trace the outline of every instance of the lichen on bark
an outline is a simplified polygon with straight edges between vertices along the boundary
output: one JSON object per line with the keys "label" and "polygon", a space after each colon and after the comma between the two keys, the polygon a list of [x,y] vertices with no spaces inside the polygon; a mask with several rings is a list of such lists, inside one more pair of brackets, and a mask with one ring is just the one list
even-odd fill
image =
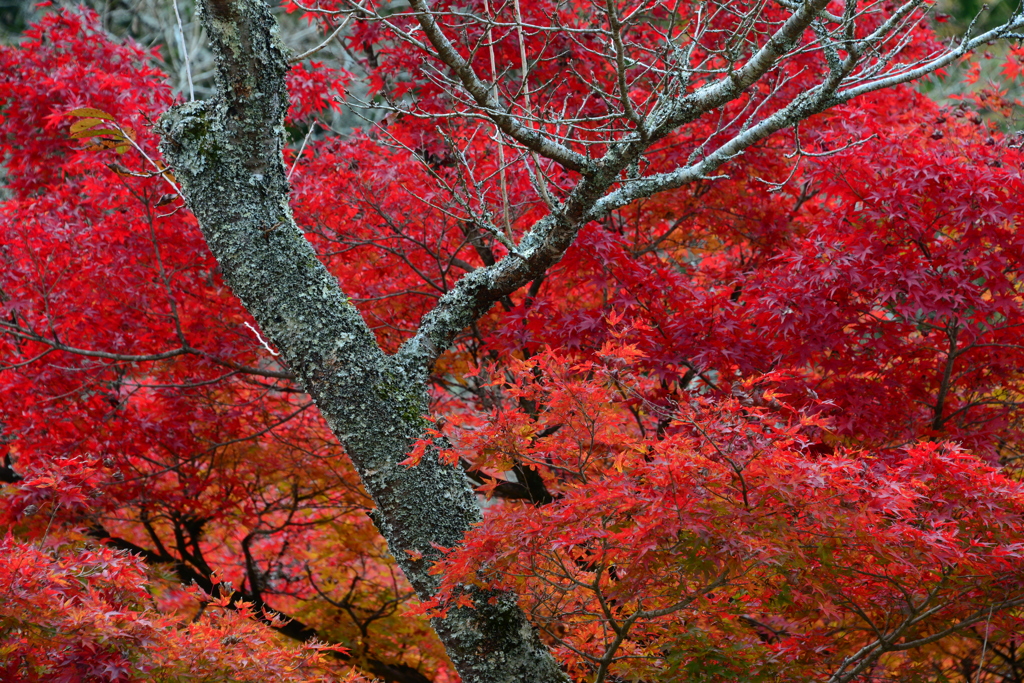
{"label": "lichen on bark", "polygon": [[[282,154],[284,117],[288,103],[284,80],[287,65],[272,17],[262,0],[205,0],[198,7],[217,59],[218,98],[179,105],[166,112],[159,122],[163,154],[172,167],[226,282],[272,341],[346,449],[377,507],[371,516],[411,584],[422,598],[430,598],[438,590],[439,578],[430,571],[444,548],[455,547],[481,517],[475,494],[461,469],[440,462],[431,449],[416,468],[399,464],[426,429],[426,383],[430,365],[447,344],[442,335],[434,346],[428,340],[393,357],[386,356],[356,309],[295,224],[288,203],[288,185]],[[561,683],[567,680],[510,594],[473,591],[479,609],[456,608],[432,623],[465,682]]]}

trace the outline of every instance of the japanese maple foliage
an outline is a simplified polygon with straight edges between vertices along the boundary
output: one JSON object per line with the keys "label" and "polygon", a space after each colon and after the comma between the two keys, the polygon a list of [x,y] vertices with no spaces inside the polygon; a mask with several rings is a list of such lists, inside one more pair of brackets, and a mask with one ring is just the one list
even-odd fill
{"label": "japanese maple foliage", "polygon": [[4,591],[0,611],[0,673],[8,681],[71,683],[98,681],[291,681],[336,680],[322,664],[323,650],[314,642],[299,649],[281,646],[271,628],[254,619],[251,605],[233,604],[229,595],[215,599],[193,587],[190,592],[207,607],[196,618],[180,623],[181,616],[159,612],[149,591],[155,589],[140,558],[106,548],[58,548],[20,543],[8,535],[0,544],[0,575]]}
{"label": "japanese maple foliage", "polygon": [[[2,48],[4,157],[10,179],[3,208],[2,306],[5,318],[21,330],[2,339],[4,358],[38,356],[33,337],[41,333],[73,350],[58,365],[34,364],[4,370],[2,413],[5,457],[16,462],[17,486],[8,492],[2,512],[7,525],[21,519],[21,533],[31,536],[68,529],[71,539],[116,537],[119,548],[145,552],[153,567],[171,566],[180,581],[214,591],[214,568],[225,582],[250,585],[239,596],[262,610],[270,603],[298,618],[318,595],[342,598],[353,616],[320,621],[322,637],[354,644],[355,658],[435,650],[427,625],[395,617],[408,593],[364,513],[368,501],[307,401],[292,390],[287,373],[262,348],[243,311],[219,280],[214,263],[170,183],[146,160],[159,158],[150,124],[171,100],[162,75],[148,64],[152,57],[130,43],[114,44],[95,29],[95,15],[71,12],[49,15],[18,47]],[[121,127],[137,130],[137,150],[94,152],[89,138],[69,141],[70,113],[87,105]],[[159,597],[167,607],[191,604],[172,589]],[[318,99],[299,97],[294,114],[307,117]],[[305,548],[299,561],[289,553],[296,547]],[[315,566],[318,579],[311,583],[307,571]]]}
{"label": "japanese maple foliage", "polygon": [[[764,387],[774,376],[740,386],[741,397],[711,402],[700,396],[667,412],[642,400],[650,380],[635,372],[639,354],[634,347],[608,345],[592,360],[576,362],[548,351],[512,365],[501,385],[518,404],[494,412],[484,425],[455,440],[493,480],[481,488],[490,494],[515,463],[535,471],[551,498],[545,505],[511,505],[492,515],[446,563],[450,589],[433,607],[447,610],[465,601],[458,587],[483,583],[516,590],[553,642],[561,657],[578,676],[736,680],[821,680],[824,671],[842,675],[856,668],[875,650],[896,652],[927,644],[963,625],[985,619],[985,604],[1019,604],[1024,546],[1024,486],[949,444],[924,443],[885,454],[851,450],[809,457],[807,435],[825,426],[821,419],[804,416]],[[896,655],[883,659],[878,671],[915,681],[921,663]],[[988,624],[1002,633],[1014,632],[1020,625],[1013,611]],[[657,422],[670,418],[664,437],[657,437]]]}
{"label": "japanese maple foliage", "polygon": [[[979,670],[983,638],[990,666],[979,680],[1002,681],[1019,647],[1024,586],[1024,492],[1019,479],[1024,309],[1019,283],[1024,244],[1018,226],[1024,194],[1019,143],[979,117],[980,98],[943,108],[905,86],[864,97],[770,138],[724,166],[721,175],[632,203],[585,227],[563,259],[529,287],[506,297],[462,335],[434,367],[433,430],[405,466],[436,445],[474,479],[486,504],[485,522],[440,565],[445,591],[419,606],[366,514],[371,504],[342,450],[227,287],[157,150],[153,122],[175,100],[149,52],[105,36],[89,11],[51,13],[17,45],[0,47],[0,151],[5,173],[0,215],[0,447],[4,456],[2,525],[12,530],[0,546],[0,671],[13,680],[303,680],[361,671],[395,681],[454,679],[428,617],[475,606],[472,586],[513,590],[573,680],[953,680]],[[289,73],[292,201],[298,223],[390,353],[461,276],[510,252],[509,243],[545,214],[541,185],[557,193],[575,177],[506,143],[435,78],[432,64],[378,22],[356,21],[343,39],[361,74],[304,61]],[[572,108],[572,145],[596,155],[620,122],[586,84],[615,78],[588,35],[586,3],[470,3],[468,9],[496,17],[489,50],[472,54],[479,72],[495,73],[529,54],[532,101],[508,84],[506,95],[541,127]],[[822,68],[807,51],[724,110],[665,137],[636,173],[670,169],[739,128],[720,121],[797,96]],[[408,111],[346,136],[326,134],[321,119],[355,77],[379,103],[408,102]],[[653,2],[627,38],[641,45],[663,26],[685,22],[698,7]],[[769,30],[785,13],[769,6],[760,25],[745,26],[740,11],[714,13],[713,40]],[[910,27],[901,57],[909,62],[939,45],[925,22]],[[654,73],[634,79],[629,101],[642,112],[661,87]],[[294,639],[339,642],[351,652],[334,658],[286,642],[269,628]],[[565,33],[513,30],[517,12],[529,26],[557,16]],[[489,233],[472,218],[487,208],[500,233]],[[463,34],[468,45],[487,29],[472,22]],[[723,67],[711,53],[690,55],[695,63]]]}

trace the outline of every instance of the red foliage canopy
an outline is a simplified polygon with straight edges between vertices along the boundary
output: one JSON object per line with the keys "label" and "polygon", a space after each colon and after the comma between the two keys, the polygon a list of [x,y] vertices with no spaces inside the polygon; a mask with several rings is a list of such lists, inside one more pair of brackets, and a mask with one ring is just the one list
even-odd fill
{"label": "red foliage canopy", "polygon": [[[844,680],[886,676],[903,681],[970,678],[987,652],[983,680],[1005,681],[1021,659],[1020,605],[1024,604],[1024,494],[1020,474],[1024,237],[1016,224],[1024,208],[1020,143],[982,118],[983,109],[1007,106],[992,93],[942,107],[905,85],[862,97],[769,138],[723,166],[722,175],[630,203],[587,225],[557,266],[489,311],[441,357],[432,375],[433,428],[407,465],[435,443],[479,485],[486,520],[438,566],[445,588],[433,601],[418,603],[365,513],[371,504],[342,450],[226,285],[157,150],[154,121],[175,100],[151,53],[103,34],[91,12],[51,13],[17,45],[0,47],[0,153],[5,173],[0,218],[0,431],[6,538],[0,546],[0,671],[10,680],[300,680],[358,669],[394,681],[455,679],[426,618],[469,603],[468,585],[511,589],[574,680]],[[318,134],[289,157],[296,220],[390,353],[459,277],[508,253],[508,243],[546,213],[542,193],[567,187],[574,176],[502,141],[491,122],[468,116],[423,56],[375,22],[354,22],[345,38],[373,98],[411,102],[408,112],[346,136]],[[616,75],[585,35],[513,30],[513,11],[530,27],[560,11],[567,27],[586,22],[584,2],[492,6],[472,1],[466,7],[498,16],[490,51],[474,55],[481,72],[531,56],[532,98],[509,94],[540,121],[553,112],[573,118],[576,144],[596,155],[616,120],[590,87]],[[720,121],[812,84],[823,67],[810,51],[783,63],[778,79],[659,142],[636,173],[670,170],[732,130]],[[355,75],[306,61],[289,74],[293,150]],[[271,626],[300,641],[315,636],[350,648],[334,660],[276,641]],[[683,8],[651,2],[651,19],[629,36],[639,45]],[[918,22],[900,56],[909,62],[934,48],[938,39]],[[633,81],[628,100],[641,111],[660,85],[655,74]],[[724,41],[744,30],[739,13],[719,12],[711,28]],[[504,234],[491,234],[471,220],[488,206]],[[1007,78],[1021,76],[1017,49],[1008,56]]]}

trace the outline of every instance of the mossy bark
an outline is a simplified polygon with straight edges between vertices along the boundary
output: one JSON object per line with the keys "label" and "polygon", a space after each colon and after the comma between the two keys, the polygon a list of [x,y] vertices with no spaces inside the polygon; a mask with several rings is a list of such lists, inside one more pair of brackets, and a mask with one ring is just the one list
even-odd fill
{"label": "mossy bark", "polygon": [[[427,372],[437,351],[385,356],[372,333],[296,225],[288,203],[289,189],[282,154],[283,118],[289,104],[283,78],[288,66],[273,20],[263,0],[207,0],[198,6],[217,58],[218,98],[176,106],[161,117],[162,148],[227,282],[282,355],[348,452],[377,507],[372,516],[411,584],[422,598],[434,595],[440,579],[428,571],[439,556],[438,547],[455,547],[481,515],[472,488],[460,469],[440,463],[432,452],[414,469],[399,464],[422,433],[425,424]],[[479,609],[456,608],[433,623],[464,681],[542,683],[567,681],[510,594],[476,593]]]}

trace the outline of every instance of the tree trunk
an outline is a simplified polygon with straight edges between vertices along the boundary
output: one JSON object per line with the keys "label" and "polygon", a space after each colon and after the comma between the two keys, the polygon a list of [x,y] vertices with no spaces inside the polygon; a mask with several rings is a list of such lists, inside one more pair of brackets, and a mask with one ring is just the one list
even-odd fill
{"label": "tree trunk", "polygon": [[[173,170],[229,285],[275,345],[345,447],[377,507],[371,516],[419,597],[430,598],[438,589],[439,577],[428,573],[443,548],[455,547],[481,516],[473,489],[460,469],[439,463],[436,453],[428,453],[416,468],[399,465],[426,426],[426,380],[435,353],[406,353],[388,357],[380,350],[372,333],[294,222],[288,202],[289,189],[282,154],[284,116],[289,103],[283,79],[288,67],[273,18],[262,0],[209,0],[200,3],[201,18],[217,58],[218,98],[175,106],[161,118],[162,150]],[[518,606],[515,595],[471,592],[477,609],[453,608],[432,623],[464,681],[546,683],[568,681]]]}

